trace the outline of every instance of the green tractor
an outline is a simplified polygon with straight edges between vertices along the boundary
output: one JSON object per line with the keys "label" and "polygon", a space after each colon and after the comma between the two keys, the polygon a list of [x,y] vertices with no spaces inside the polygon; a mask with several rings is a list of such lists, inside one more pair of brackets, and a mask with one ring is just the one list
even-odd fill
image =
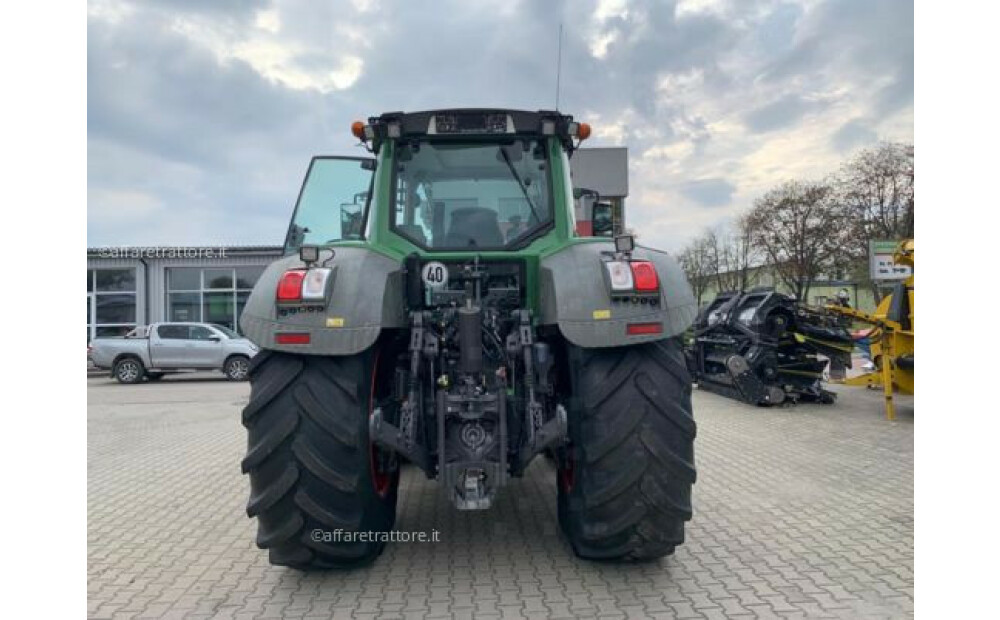
{"label": "green tractor", "polygon": [[315,157],[300,191],[286,240],[286,256],[267,267],[242,312],[241,329],[262,348],[250,367],[251,397],[242,415],[249,446],[241,468],[250,476],[249,516],[258,518],[257,546],[268,550],[271,563],[303,569],[361,566],[374,560],[393,537],[400,469],[406,463],[438,482],[457,510],[487,510],[510,479],[522,476],[536,455],[553,456],[560,526],[579,557],[640,561],[669,555],[683,540],[695,478],[690,378],[679,338],[696,317],[696,303],[682,271],[667,253],[635,246],[632,236],[582,237],[576,232],[570,157],[591,129],[558,112],[458,109],[386,114],[351,127],[373,158]]}

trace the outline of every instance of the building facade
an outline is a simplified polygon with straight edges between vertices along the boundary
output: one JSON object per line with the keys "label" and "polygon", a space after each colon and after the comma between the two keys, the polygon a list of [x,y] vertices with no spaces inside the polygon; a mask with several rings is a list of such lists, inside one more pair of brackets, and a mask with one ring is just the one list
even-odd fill
{"label": "building facade", "polygon": [[280,246],[235,246],[231,247],[143,248],[88,248],[87,265],[87,328],[88,342],[96,337],[121,336],[136,326],[161,321],[191,321],[215,323],[238,330],[238,319],[253,287],[266,266],[283,254]]}

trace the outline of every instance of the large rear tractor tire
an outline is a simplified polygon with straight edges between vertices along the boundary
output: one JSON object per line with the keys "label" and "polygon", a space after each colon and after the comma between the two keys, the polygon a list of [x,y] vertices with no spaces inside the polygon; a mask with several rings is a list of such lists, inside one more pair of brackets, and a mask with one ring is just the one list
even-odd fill
{"label": "large rear tractor tire", "polygon": [[627,347],[588,349],[569,347],[570,381],[573,392],[569,422],[570,445],[560,454],[558,508],[560,524],[577,555],[586,559],[629,561],[651,560],[671,554],[684,540],[684,525],[692,516],[691,489],[696,477],[693,448],[696,431],[691,402],[691,379],[679,339],[672,339]]}
{"label": "large rear tractor tire", "polygon": [[263,350],[250,361],[251,397],[243,412],[243,423],[248,431],[248,452],[242,463],[243,472],[249,474],[251,491],[246,513],[258,520],[257,546],[268,550],[271,564],[303,569],[347,568],[365,565],[375,560],[386,545],[371,533],[388,532],[394,526],[399,470],[384,464],[389,461],[368,442],[368,419],[386,382],[378,377],[379,354],[373,349],[354,356],[328,357],[289,354]]}

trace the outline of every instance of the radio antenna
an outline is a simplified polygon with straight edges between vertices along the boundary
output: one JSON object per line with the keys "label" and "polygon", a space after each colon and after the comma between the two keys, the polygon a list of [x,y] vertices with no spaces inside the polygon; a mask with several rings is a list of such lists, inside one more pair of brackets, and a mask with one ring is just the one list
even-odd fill
{"label": "radio antenna", "polygon": [[556,99],[555,110],[559,110],[561,70],[561,51],[562,45],[563,25],[560,21],[559,30],[558,42],[557,65]]}

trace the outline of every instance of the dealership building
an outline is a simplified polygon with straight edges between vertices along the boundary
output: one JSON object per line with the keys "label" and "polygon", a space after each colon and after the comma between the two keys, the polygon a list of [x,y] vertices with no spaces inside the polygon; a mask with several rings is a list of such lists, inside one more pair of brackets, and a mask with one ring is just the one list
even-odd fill
{"label": "dealership building", "polygon": [[87,322],[88,342],[95,337],[122,335],[134,327],[162,321],[190,321],[215,323],[237,329],[239,316],[254,285],[266,266],[282,254],[281,246],[232,246],[228,247],[88,248],[87,267]]}
{"label": "dealership building", "polygon": [[[96,337],[121,336],[136,326],[165,321],[184,321],[216,323],[238,330],[238,319],[253,287],[266,266],[282,255],[282,246],[228,246],[224,247],[105,247],[87,249],[87,322],[88,342]],[[599,192],[602,201],[612,204],[617,229],[624,225],[624,200],[628,193],[627,172],[627,148],[593,148],[576,150],[571,161],[574,185]],[[576,216],[579,230],[586,228],[588,216],[578,204]]]}

